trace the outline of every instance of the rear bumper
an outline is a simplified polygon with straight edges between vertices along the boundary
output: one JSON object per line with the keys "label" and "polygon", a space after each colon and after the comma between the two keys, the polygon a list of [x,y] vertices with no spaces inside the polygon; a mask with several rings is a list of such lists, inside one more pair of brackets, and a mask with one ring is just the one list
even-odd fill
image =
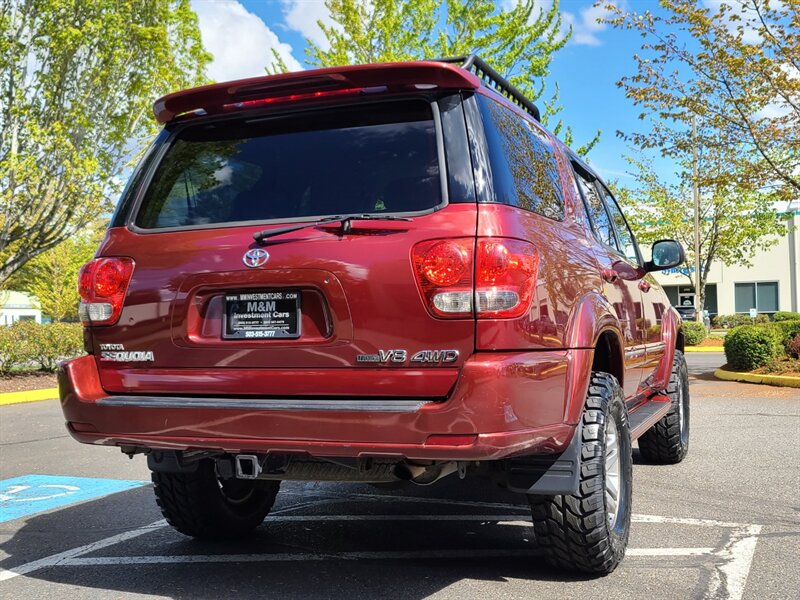
{"label": "rear bumper", "polygon": [[299,452],[317,456],[358,457],[392,457],[422,460],[490,460],[526,454],[555,454],[563,452],[571,441],[582,400],[570,403],[570,398],[584,398],[585,389],[580,388],[592,359],[592,350],[576,350],[474,354],[465,364],[447,401],[426,402],[424,398],[355,400],[247,399],[190,395],[182,397],[129,395],[104,392],[93,355],[62,363],[59,372],[60,397],[69,432],[78,441],[91,444],[181,450],[203,450],[237,453]]}

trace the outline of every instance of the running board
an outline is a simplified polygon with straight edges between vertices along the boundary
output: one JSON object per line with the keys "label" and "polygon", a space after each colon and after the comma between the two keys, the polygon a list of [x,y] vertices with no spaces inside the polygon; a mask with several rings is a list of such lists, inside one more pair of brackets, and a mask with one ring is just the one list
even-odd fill
{"label": "running board", "polygon": [[671,407],[671,402],[666,395],[656,395],[637,407],[635,410],[629,413],[629,423],[632,441],[640,437],[656,423],[668,413]]}

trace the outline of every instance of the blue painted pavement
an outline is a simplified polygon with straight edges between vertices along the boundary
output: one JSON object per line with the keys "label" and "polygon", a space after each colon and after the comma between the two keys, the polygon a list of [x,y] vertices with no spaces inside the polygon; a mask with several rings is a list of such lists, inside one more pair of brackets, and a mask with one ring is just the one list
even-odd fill
{"label": "blue painted pavement", "polygon": [[0,481],[0,523],[105,496],[145,485],[145,481],[119,480],[43,475],[25,475]]}

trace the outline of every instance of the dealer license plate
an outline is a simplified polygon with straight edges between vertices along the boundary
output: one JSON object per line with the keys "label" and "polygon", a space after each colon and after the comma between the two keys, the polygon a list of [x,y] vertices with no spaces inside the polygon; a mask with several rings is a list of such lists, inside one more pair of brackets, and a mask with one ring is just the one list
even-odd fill
{"label": "dealer license plate", "polygon": [[223,339],[257,339],[298,338],[300,334],[300,292],[291,290],[272,290],[267,291],[232,293],[225,294],[225,320],[222,335]]}

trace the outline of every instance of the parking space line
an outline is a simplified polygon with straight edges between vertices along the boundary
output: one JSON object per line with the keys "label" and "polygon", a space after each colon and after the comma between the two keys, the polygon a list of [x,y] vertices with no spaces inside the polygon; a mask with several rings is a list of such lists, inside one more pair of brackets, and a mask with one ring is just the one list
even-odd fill
{"label": "parking space line", "polygon": [[739,529],[748,526],[748,524],[727,522],[705,519],[674,517],[651,515],[642,515],[636,514],[632,516],[632,522],[647,523],[659,523],[710,527],[733,528]]}
{"label": "parking space line", "polygon": [[[0,582],[8,580],[45,568],[60,565],[71,559],[135,538],[166,526],[168,522],[162,520],[146,525],[88,544],[8,569],[0,568]],[[293,505],[274,511],[275,515],[318,504],[314,502],[306,502]]]}
{"label": "parking space line", "polygon": [[156,522],[69,550],[9,569],[0,568],[0,582],[44,568],[55,566],[65,561],[81,555],[105,548],[143,535],[166,525],[166,520]]}
{"label": "parking space line", "polygon": [[720,591],[727,591],[727,599],[732,600],[740,600],[743,596],[747,580],[754,556],[759,534],[761,530],[761,525],[751,525],[743,527],[732,534],[730,540],[718,554],[725,562],[715,571],[709,588],[710,596],[714,597]]}

